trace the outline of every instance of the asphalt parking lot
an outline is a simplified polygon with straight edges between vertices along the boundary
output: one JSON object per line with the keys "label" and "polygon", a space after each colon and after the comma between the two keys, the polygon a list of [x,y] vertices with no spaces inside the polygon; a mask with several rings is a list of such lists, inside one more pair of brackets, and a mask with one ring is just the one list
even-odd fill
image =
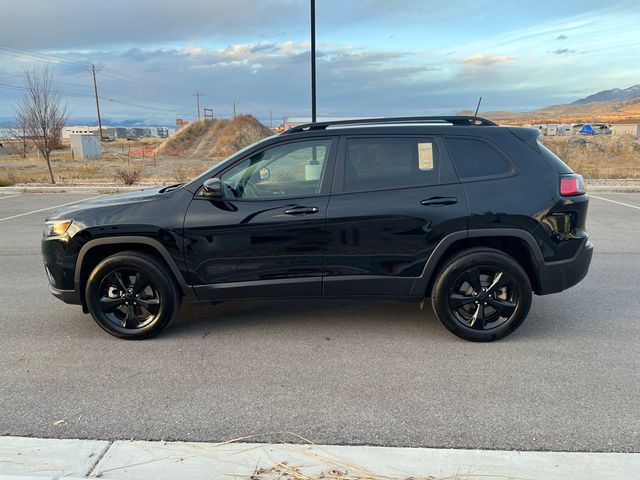
{"label": "asphalt parking lot", "polygon": [[52,207],[92,196],[72,194],[0,194],[0,435],[117,439],[125,438],[218,441],[258,434],[251,441],[270,440],[269,433],[288,431],[320,443],[471,448],[590,451],[640,451],[640,194],[597,193],[591,199],[588,226],[596,250],[589,275],[581,284],[561,294],[535,298],[528,319],[514,335],[492,344],[473,344],[454,337],[438,322],[429,306],[421,312],[416,304],[391,302],[318,300],[230,302],[214,306],[184,306],[178,319],[158,337],[144,342],[121,341],[106,334],[78,307],[63,304],[49,294],[39,252],[42,223]]}

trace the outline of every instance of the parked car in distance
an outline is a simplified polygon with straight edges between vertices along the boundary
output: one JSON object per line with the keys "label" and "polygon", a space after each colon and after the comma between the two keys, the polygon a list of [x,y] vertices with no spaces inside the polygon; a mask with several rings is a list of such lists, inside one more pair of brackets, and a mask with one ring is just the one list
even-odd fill
{"label": "parked car in distance", "polygon": [[588,201],[582,178],[539,142],[537,129],[498,126],[483,118],[459,117],[408,117],[316,123],[296,127],[243,149],[186,184],[97,198],[61,209],[47,220],[41,248],[52,293],[67,303],[78,304],[106,331],[121,338],[145,339],[161,331],[176,314],[183,299],[192,302],[212,302],[260,297],[293,298],[342,297],[405,300],[421,303],[428,297],[441,324],[459,337],[474,341],[494,341],[515,331],[528,314],[533,294],[543,295],[559,292],[580,282],[587,273],[593,249],[585,229]]}

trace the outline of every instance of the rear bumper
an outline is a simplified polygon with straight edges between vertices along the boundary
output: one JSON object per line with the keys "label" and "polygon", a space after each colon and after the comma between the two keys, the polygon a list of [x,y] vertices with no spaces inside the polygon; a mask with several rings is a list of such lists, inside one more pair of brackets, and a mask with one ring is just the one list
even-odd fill
{"label": "rear bumper", "polygon": [[542,295],[557,293],[567,289],[577,284],[587,275],[593,254],[593,244],[586,238],[576,255],[570,259],[554,262],[546,262],[540,265],[539,274],[539,286],[537,294]]}

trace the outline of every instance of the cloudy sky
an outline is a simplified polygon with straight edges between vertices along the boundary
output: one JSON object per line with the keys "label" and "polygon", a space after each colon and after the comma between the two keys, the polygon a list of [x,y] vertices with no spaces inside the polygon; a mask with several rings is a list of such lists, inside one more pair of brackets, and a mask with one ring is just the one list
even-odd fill
{"label": "cloudy sky", "polygon": [[[422,0],[317,0],[318,82],[318,110],[320,116],[448,114],[475,107],[479,94],[483,96],[483,109],[521,111],[575,100],[600,90],[640,84],[640,2],[589,0],[535,1],[458,0],[453,2]],[[148,123],[171,124],[176,117],[193,118],[196,113],[194,91],[202,92],[201,107],[212,107],[218,116],[230,116],[234,100],[240,113],[252,113],[262,119],[310,115],[309,0],[111,0],[107,2],[64,0],[0,0],[0,121],[10,118],[20,89],[23,68],[49,66],[74,119],[91,121],[96,118],[89,65],[93,63],[102,70],[97,74],[103,117],[117,121],[138,120]]]}

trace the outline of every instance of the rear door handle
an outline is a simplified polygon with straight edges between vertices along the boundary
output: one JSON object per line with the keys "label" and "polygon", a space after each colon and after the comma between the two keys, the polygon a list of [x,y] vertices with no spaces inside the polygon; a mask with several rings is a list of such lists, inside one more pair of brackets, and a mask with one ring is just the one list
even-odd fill
{"label": "rear door handle", "polygon": [[288,215],[301,215],[314,214],[319,212],[319,208],[317,207],[313,207],[295,206],[297,207],[290,208],[285,210],[284,213]]}
{"label": "rear door handle", "polygon": [[439,206],[452,205],[457,203],[458,199],[454,197],[431,197],[431,198],[423,200],[420,203],[425,206]]}

